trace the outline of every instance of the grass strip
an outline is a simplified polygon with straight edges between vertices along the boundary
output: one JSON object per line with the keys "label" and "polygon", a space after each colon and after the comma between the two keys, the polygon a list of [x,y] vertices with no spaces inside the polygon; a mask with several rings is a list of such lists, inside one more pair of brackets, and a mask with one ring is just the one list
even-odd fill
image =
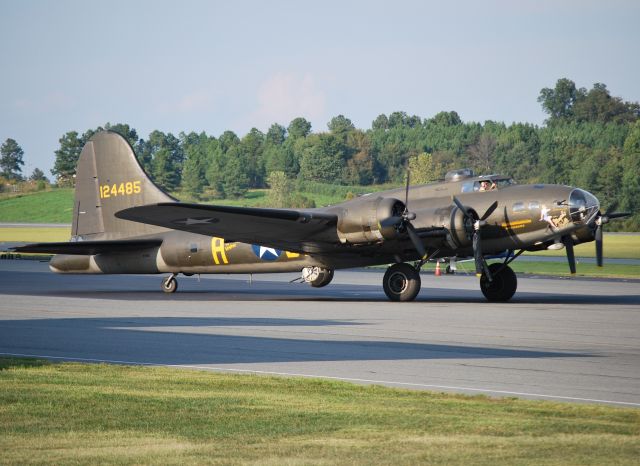
{"label": "grass strip", "polygon": [[[603,249],[605,257],[613,258],[634,259],[640,259],[640,234],[612,234],[604,233],[603,242]],[[577,257],[595,257],[595,242],[585,243],[575,246],[575,253]],[[562,249],[560,250],[547,250],[535,252],[529,252],[525,255],[540,256],[566,257],[566,251]]]}
{"label": "grass strip", "polygon": [[0,227],[0,242],[4,241],[9,242],[56,242],[69,241],[71,234],[71,228],[47,227]]}
{"label": "grass strip", "polygon": [[34,359],[0,358],[0,464],[90,464],[140,464],[144,463],[185,464],[215,463],[220,464],[417,464],[579,464],[583,465],[636,464],[640,453],[640,410],[604,406],[468,396],[357,385],[333,381],[224,374],[167,368],[48,362]]}
{"label": "grass strip", "polygon": [[0,222],[31,223],[71,223],[73,211],[73,202],[74,194],[73,189],[69,188],[55,190],[30,193],[0,198]]}

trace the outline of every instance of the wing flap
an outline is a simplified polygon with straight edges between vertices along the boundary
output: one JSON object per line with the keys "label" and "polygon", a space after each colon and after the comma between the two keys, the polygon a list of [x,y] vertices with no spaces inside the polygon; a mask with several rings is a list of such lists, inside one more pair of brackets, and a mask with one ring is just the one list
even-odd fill
{"label": "wing flap", "polygon": [[340,243],[336,233],[337,215],[332,213],[300,210],[254,208],[175,203],[160,203],[121,210],[115,214],[118,218],[204,235],[221,237],[228,241],[237,241],[302,252],[318,252],[335,248]]}

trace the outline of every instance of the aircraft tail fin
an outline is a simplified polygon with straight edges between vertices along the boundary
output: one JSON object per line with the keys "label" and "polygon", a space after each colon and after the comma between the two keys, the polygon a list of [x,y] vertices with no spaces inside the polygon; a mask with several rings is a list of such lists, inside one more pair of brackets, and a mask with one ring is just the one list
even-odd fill
{"label": "aircraft tail fin", "polygon": [[156,226],[142,224],[116,218],[114,213],[127,208],[162,202],[177,202],[174,198],[167,194],[152,182],[139,163],[132,148],[124,138],[115,132],[103,131],[94,135],[85,145],[79,158],[76,173],[76,183],[72,229],[73,240],[112,240],[153,234],[167,230]]}

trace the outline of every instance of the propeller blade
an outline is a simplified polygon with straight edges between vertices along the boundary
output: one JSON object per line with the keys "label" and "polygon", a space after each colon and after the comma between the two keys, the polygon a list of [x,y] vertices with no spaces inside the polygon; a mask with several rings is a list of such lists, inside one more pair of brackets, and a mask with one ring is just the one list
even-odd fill
{"label": "propeller blade", "polygon": [[604,215],[610,219],[627,217],[631,215],[631,213],[629,212],[611,212],[613,213],[608,213]]}
{"label": "propeller blade", "polygon": [[618,205],[618,201],[616,200],[614,200],[608,208],[606,212],[605,213],[606,216],[609,216],[609,213],[614,212]]}
{"label": "propeller blade", "polygon": [[457,198],[458,197],[454,196],[452,198],[455,204],[464,214],[464,215],[472,220],[475,220],[464,206]]}
{"label": "propeller blade", "polygon": [[576,266],[574,250],[574,244],[572,239],[567,236],[562,237],[562,241],[565,246],[567,254],[567,257],[571,274],[576,274]]}
{"label": "propeller blade", "polygon": [[425,248],[413,225],[409,222],[405,223],[407,233],[410,239],[421,258],[421,259],[425,259],[427,255]]}
{"label": "propeller blade", "polygon": [[411,170],[407,169],[407,177],[405,191],[405,212],[408,212],[408,201],[410,182],[410,171]]}
{"label": "propeller blade", "polygon": [[596,252],[597,266],[602,268],[603,264],[603,240],[602,225],[597,225],[595,232],[595,242]]}
{"label": "propeller blade", "polygon": [[484,214],[480,219],[482,221],[486,220],[490,215],[494,212],[498,205],[498,203],[496,200],[487,210]]}

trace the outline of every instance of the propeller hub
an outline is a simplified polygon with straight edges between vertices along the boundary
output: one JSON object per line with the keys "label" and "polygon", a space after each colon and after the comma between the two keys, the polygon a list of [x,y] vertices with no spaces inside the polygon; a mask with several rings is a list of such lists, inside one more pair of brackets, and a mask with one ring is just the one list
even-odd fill
{"label": "propeller hub", "polygon": [[477,231],[481,229],[480,228],[486,225],[488,223],[484,220],[476,220],[473,225],[475,230]]}

